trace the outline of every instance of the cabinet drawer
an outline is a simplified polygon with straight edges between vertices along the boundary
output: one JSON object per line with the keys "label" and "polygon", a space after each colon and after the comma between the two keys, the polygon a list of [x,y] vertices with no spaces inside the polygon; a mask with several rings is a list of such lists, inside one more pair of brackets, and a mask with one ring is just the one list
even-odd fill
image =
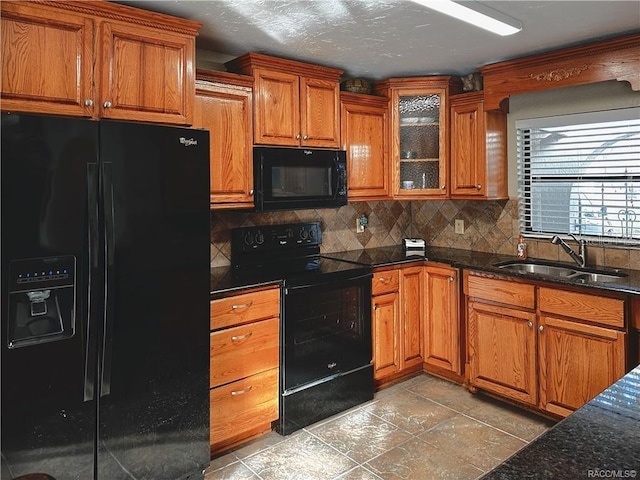
{"label": "cabinet drawer", "polygon": [[399,270],[388,270],[374,273],[372,281],[372,294],[375,295],[397,291],[399,288]]}
{"label": "cabinet drawer", "polygon": [[239,436],[244,432],[249,431],[256,425],[273,421],[278,418],[278,375],[279,369],[275,368],[221,387],[215,388],[210,391],[210,442],[214,445],[222,443],[226,439]]}
{"label": "cabinet drawer", "polygon": [[266,370],[278,367],[279,361],[279,318],[265,320],[239,326],[216,331],[210,334],[210,387],[214,387],[256,374]]}
{"label": "cabinet drawer", "polygon": [[499,303],[512,305],[518,307],[529,309],[535,308],[535,287],[532,285],[522,284],[504,280],[468,275],[467,278],[467,295],[471,297],[479,298]]}
{"label": "cabinet drawer", "polygon": [[237,295],[230,297],[214,300],[210,302],[210,326],[212,330],[229,327],[267,318],[279,316],[280,293],[279,288],[271,289]]}
{"label": "cabinet drawer", "polygon": [[539,305],[541,311],[606,325],[618,328],[624,328],[624,300],[598,296],[591,294],[572,292],[556,289],[541,287],[539,290]]}

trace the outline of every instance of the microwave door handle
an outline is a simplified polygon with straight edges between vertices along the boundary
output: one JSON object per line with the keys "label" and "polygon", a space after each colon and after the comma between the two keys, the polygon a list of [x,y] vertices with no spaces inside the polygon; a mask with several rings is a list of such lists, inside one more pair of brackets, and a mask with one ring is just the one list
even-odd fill
{"label": "microwave door handle", "polygon": [[335,174],[334,194],[333,196],[335,200],[340,194],[345,194],[347,186],[346,183],[346,170],[340,167],[340,163],[338,159],[334,157],[333,161]]}

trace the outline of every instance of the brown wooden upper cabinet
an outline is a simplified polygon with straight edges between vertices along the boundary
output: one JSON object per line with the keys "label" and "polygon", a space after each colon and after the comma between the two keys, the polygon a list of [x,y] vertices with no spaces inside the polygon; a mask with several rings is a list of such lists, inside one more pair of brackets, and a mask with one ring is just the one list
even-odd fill
{"label": "brown wooden upper cabinet", "polygon": [[347,159],[348,187],[348,195],[349,201],[383,200],[391,198],[389,172],[388,133],[388,98],[354,93],[342,92],[340,96],[341,100],[341,137],[342,149],[346,151]]}
{"label": "brown wooden upper cabinet", "polygon": [[449,193],[448,176],[449,135],[448,126],[449,115],[448,104],[449,94],[457,91],[458,79],[446,76],[391,78],[375,84],[376,93],[390,97],[390,132],[392,183],[392,195],[398,199],[447,198]]}
{"label": "brown wooden upper cabinet", "polygon": [[330,68],[254,53],[249,53],[224,64],[229,71],[254,76],[254,144],[299,147],[339,148],[340,138],[339,82],[342,70]]}
{"label": "brown wooden upper cabinet", "polygon": [[450,197],[456,199],[508,199],[507,170],[506,114],[502,110],[485,111],[483,92],[477,92],[450,96],[451,115],[450,124],[451,152],[450,157],[450,168],[451,176]]}
{"label": "brown wooden upper cabinet", "polygon": [[202,24],[108,2],[64,2],[48,3],[3,1],[1,5],[2,19],[2,110],[41,113],[189,125],[192,119],[195,78],[195,37]]}
{"label": "brown wooden upper cabinet", "polygon": [[254,207],[253,192],[252,104],[252,89],[253,81],[251,77],[223,72],[197,70],[196,90],[193,127],[208,129],[210,133],[210,193],[211,209],[250,208]]}

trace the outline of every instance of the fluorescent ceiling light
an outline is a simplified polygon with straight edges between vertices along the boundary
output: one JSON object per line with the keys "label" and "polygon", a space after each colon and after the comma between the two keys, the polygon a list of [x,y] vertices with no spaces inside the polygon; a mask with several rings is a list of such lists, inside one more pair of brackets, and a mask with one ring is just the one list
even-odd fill
{"label": "fluorescent ceiling light", "polygon": [[411,0],[416,3],[474,25],[502,36],[512,35],[522,30],[522,25],[520,21],[475,1],[466,1],[458,3],[450,0]]}

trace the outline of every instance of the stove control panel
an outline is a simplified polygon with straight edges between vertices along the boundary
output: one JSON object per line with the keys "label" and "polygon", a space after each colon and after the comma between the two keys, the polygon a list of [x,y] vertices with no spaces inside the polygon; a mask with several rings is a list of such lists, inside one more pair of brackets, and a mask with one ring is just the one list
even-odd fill
{"label": "stove control panel", "polygon": [[243,227],[232,229],[232,236],[231,241],[232,253],[278,250],[282,251],[319,246],[322,242],[322,238],[320,222],[309,222],[305,223],[271,225],[267,225],[247,227]]}

